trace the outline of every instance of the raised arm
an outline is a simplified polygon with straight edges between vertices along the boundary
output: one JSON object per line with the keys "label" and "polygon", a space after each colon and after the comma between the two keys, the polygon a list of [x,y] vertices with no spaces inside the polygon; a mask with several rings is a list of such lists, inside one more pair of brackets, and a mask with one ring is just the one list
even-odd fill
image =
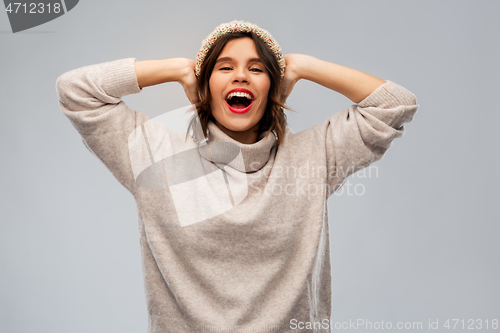
{"label": "raised arm", "polygon": [[304,79],[314,82],[342,94],[355,103],[360,102],[387,81],[383,80],[368,74],[361,71],[318,59],[309,55],[297,54],[285,54],[286,66],[283,94],[282,99],[286,99],[290,94],[294,86],[299,80]]}
{"label": "raised arm", "polygon": [[178,82],[182,85],[189,100],[194,105],[198,100],[198,95],[196,89],[196,77],[194,73],[195,61],[191,59],[183,58],[173,58],[171,59],[153,60],[137,61],[135,64],[135,69],[139,87],[141,88],[168,82]]}
{"label": "raised arm", "polygon": [[286,100],[298,80],[303,79],[310,80],[344,95],[355,103],[348,108],[331,116],[322,124],[314,128],[318,141],[324,141],[328,174],[329,195],[339,188],[348,176],[382,158],[394,139],[403,136],[405,123],[410,122],[418,109],[416,96],[405,88],[389,80],[385,81],[360,71],[324,61],[305,55],[291,54],[285,56],[287,67],[285,72],[284,87],[281,100]]}
{"label": "raised arm", "polygon": [[193,84],[189,83],[189,68],[192,68],[192,77],[194,77],[194,61],[184,61],[180,59],[154,60],[137,62],[134,58],[129,58],[83,67],[64,73],[57,79],[56,86],[61,110],[69,119],[81,136],[84,144],[96,157],[101,160],[123,186],[134,194],[137,187],[132,170],[128,145],[129,135],[134,132],[135,128],[146,122],[150,118],[141,112],[132,110],[122,101],[121,97],[140,92],[144,87],[165,82],[177,81],[184,86],[187,94]]}

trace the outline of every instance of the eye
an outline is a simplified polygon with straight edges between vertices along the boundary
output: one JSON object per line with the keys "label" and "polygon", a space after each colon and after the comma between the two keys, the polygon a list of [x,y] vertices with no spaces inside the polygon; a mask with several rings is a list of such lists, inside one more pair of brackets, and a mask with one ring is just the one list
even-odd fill
{"label": "eye", "polygon": [[222,67],[218,70],[231,70],[231,68],[229,67]]}
{"label": "eye", "polygon": [[263,72],[261,69],[257,68],[253,68],[251,69],[250,70],[250,71],[257,72]]}

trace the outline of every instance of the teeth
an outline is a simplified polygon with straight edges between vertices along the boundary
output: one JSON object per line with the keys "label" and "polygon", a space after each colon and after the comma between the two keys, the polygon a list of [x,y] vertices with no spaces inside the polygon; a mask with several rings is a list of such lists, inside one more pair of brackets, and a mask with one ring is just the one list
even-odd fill
{"label": "teeth", "polygon": [[228,100],[232,98],[233,97],[244,97],[248,99],[248,100],[252,100],[252,98],[250,94],[243,92],[233,92],[228,95],[226,99]]}

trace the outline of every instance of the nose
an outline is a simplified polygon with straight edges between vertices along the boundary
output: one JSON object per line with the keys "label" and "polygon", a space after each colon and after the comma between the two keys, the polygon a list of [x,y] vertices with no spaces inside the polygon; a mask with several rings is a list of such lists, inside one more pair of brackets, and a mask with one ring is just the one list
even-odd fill
{"label": "nose", "polygon": [[237,67],[239,68],[235,68],[233,74],[234,72],[233,79],[233,83],[248,83],[249,81],[249,77],[247,72],[245,68],[241,67]]}

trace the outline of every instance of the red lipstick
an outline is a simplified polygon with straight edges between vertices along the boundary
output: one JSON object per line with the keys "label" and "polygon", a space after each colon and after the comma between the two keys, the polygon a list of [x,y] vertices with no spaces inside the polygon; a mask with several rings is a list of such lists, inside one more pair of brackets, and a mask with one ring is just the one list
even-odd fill
{"label": "red lipstick", "polygon": [[[253,102],[255,98],[252,92],[247,89],[243,88],[237,88],[233,89],[227,93],[225,101],[230,111],[236,113],[244,113],[248,112],[253,104]],[[247,107],[243,108],[235,108],[230,105],[229,104],[227,101],[227,96],[234,92],[241,92],[246,93],[250,95],[252,99],[250,103]]]}

